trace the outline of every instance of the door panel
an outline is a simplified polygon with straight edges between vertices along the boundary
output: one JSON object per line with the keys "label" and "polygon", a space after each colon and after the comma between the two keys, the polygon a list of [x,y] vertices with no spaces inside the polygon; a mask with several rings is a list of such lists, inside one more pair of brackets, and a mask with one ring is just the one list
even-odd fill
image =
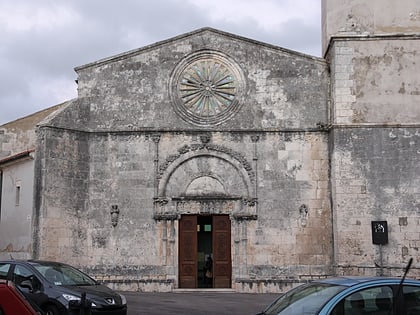
{"label": "door panel", "polygon": [[214,281],[213,288],[231,288],[231,224],[228,215],[217,215],[213,217],[213,242],[213,280]]}
{"label": "door panel", "polygon": [[197,288],[197,216],[193,215],[183,215],[179,223],[179,288]]}

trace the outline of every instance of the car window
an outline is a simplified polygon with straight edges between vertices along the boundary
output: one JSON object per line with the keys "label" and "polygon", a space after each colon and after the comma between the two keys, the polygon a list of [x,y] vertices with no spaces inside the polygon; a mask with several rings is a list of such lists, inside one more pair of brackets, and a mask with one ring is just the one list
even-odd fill
{"label": "car window", "polygon": [[55,285],[61,286],[62,285],[76,285],[80,286],[87,285],[96,285],[96,281],[80,271],[79,270],[68,265],[45,265],[39,264],[34,266],[40,274],[41,273],[49,282]]}
{"label": "car window", "polygon": [[420,287],[415,286],[411,286],[405,285],[407,286],[403,286],[403,291],[404,301],[405,305],[406,315],[420,315]]}
{"label": "car window", "polygon": [[283,295],[264,310],[264,314],[269,315],[313,315],[317,314],[323,305],[339,292],[345,289],[343,286],[318,283],[311,283],[306,285],[302,285],[294,289]]}
{"label": "car window", "polygon": [[23,266],[17,265],[16,265],[13,272],[12,279],[12,280],[15,284],[16,285],[20,287],[22,286],[22,282],[26,280],[29,280],[34,290],[36,290],[40,288],[41,284],[37,277],[34,274],[29,268]]}
{"label": "car window", "polygon": [[354,293],[350,295],[345,297],[333,310],[331,314],[334,315],[363,315],[367,314],[382,315],[388,315],[391,308],[392,310],[393,296],[393,292],[390,286],[380,286],[378,287],[368,288]]}
{"label": "car window", "polygon": [[9,271],[10,267],[10,263],[0,263],[0,279],[8,280],[7,279],[7,275]]}

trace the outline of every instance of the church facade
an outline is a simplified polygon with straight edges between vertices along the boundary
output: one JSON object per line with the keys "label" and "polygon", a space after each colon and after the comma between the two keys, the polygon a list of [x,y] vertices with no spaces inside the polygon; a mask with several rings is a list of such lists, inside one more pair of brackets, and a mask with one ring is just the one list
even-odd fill
{"label": "church facade", "polygon": [[[78,97],[66,103],[37,125],[33,165],[34,177],[32,231],[28,255],[33,258],[61,260],[80,267],[95,277],[123,290],[170,291],[175,289],[214,288],[232,289],[238,292],[277,292],[311,279],[343,274],[378,275],[400,275],[409,258],[414,258],[412,277],[420,276],[420,87],[418,55],[420,51],[420,13],[412,0],[394,12],[392,1],[387,1],[387,11],[376,1],[360,4],[354,1],[327,1],[323,3],[324,58],[314,57],[209,28],[205,28],[129,52],[77,67]],[[206,278],[206,260],[212,258],[211,278]]]}

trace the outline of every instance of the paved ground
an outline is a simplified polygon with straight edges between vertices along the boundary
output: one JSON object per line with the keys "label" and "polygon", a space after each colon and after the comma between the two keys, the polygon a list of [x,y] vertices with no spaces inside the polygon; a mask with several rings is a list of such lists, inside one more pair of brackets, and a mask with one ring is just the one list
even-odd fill
{"label": "paved ground", "polygon": [[199,315],[203,314],[208,315],[216,314],[220,315],[229,314],[241,314],[250,315],[258,313],[278,296],[278,294],[248,294],[217,292],[193,292],[159,293],[122,292],[127,297],[128,311],[128,315],[138,315],[142,314],[151,315],[166,315],[170,314],[189,315]]}

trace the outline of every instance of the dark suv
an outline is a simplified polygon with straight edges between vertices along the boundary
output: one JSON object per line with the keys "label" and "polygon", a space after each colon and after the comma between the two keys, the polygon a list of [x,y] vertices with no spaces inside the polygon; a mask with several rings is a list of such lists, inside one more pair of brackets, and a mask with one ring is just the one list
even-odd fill
{"label": "dark suv", "polygon": [[56,262],[27,260],[29,261],[17,260],[10,260],[6,261],[0,261],[0,279],[13,281],[27,299],[39,306],[47,315],[57,315],[72,314],[71,309],[83,307],[88,308],[91,314],[112,315],[127,315],[127,309],[126,300],[124,296],[97,282],[93,279],[79,270],[69,265]]}

